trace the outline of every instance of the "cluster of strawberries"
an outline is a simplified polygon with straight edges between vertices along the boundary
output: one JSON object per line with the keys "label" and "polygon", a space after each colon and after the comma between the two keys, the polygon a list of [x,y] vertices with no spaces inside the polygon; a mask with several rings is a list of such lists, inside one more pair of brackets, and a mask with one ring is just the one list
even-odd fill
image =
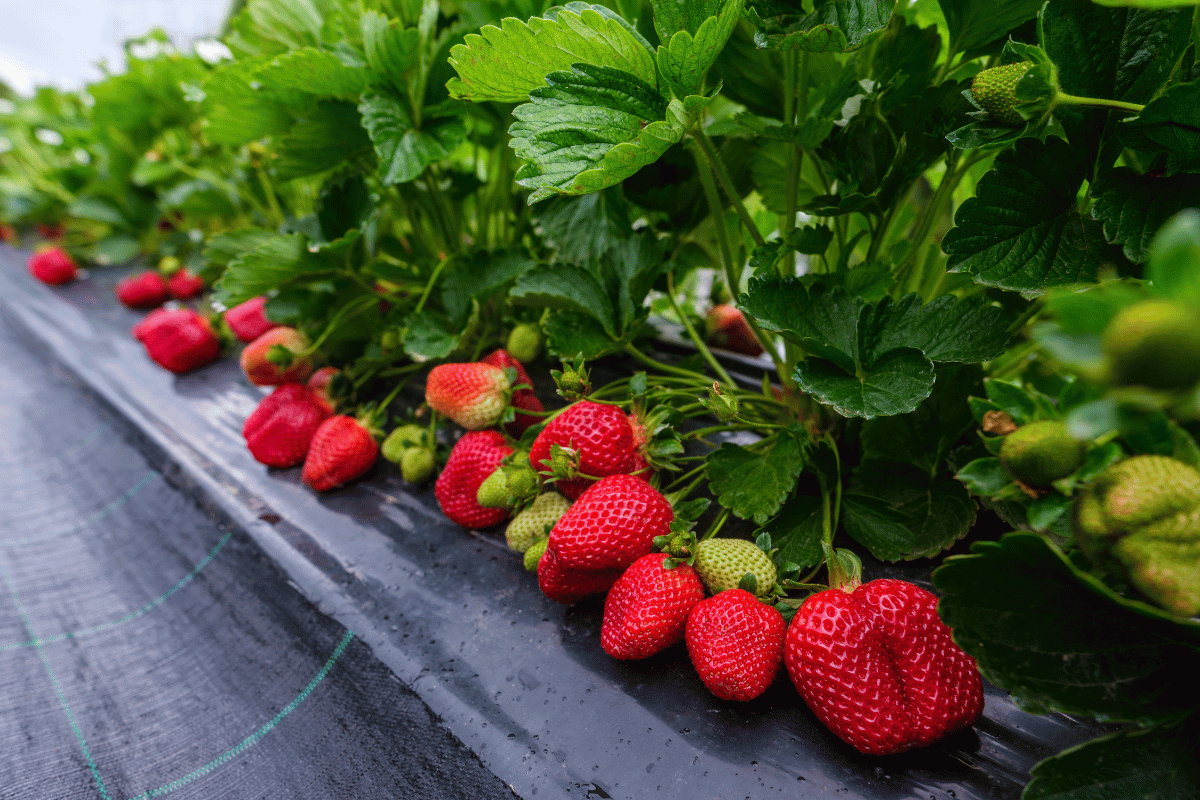
{"label": "cluster of strawberries", "polygon": [[[468,528],[491,528],[512,517],[504,536],[548,597],[565,605],[604,595],[601,646],[614,659],[644,659],[683,642],[703,685],[724,701],[749,701],[767,691],[783,665],[804,701],[837,736],[864,753],[887,754],[922,746],[975,722],[983,708],[982,685],[975,662],[956,646],[936,612],[936,597],[911,583],[884,579],[862,584],[853,572],[803,601],[790,623],[769,599],[778,593],[775,563],[753,541],[711,538],[697,542],[688,532],[690,521],[654,486],[647,421],[615,404],[586,399],[586,384],[563,393],[578,400],[547,415],[521,362],[501,348],[478,362],[441,364],[429,372],[424,393],[428,408],[466,429],[453,447],[433,489],[442,511],[451,521]],[[223,324],[245,343],[240,364],[252,384],[275,387],[246,420],[242,432],[252,456],[269,467],[286,468],[303,463],[302,480],[317,492],[335,488],[365,474],[381,454],[400,465],[405,479],[418,484],[432,475],[435,466],[433,426],[400,425],[379,445],[385,405],[353,416],[338,414],[329,387],[339,371],[330,366],[314,371],[313,350],[303,333],[268,321],[261,296],[226,311]],[[208,319],[187,308],[154,311],[133,329],[155,362],[174,372],[184,372],[217,358],[221,344]],[[65,282],[75,275],[66,255],[49,251],[30,260],[30,271],[47,282]]]}

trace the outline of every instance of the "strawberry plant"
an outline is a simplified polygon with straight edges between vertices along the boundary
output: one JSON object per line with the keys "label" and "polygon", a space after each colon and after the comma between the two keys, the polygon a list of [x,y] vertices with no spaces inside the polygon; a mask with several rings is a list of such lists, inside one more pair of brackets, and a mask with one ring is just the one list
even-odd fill
{"label": "strawberry plant", "polygon": [[[865,752],[899,752],[964,727],[978,715],[978,670],[1029,709],[1085,714],[1134,726],[1039,764],[1025,796],[1123,797],[1121,784],[1088,783],[1103,763],[1125,765],[1146,784],[1152,750],[1169,766],[1194,762],[1197,700],[1183,677],[1195,666],[1200,527],[1191,470],[1199,464],[1200,242],[1200,126],[1195,3],[1127,0],[614,0],[605,3],[251,0],[228,24],[228,57],[210,62],[166,47],[87,89],[95,103],[52,91],[0,110],[9,149],[0,156],[7,224],[67,223],[66,246],[95,261],[167,255],[213,286],[208,305],[240,340],[248,379],[271,385],[331,364],[341,417],[308,406],[271,424],[312,438],[304,479],[322,492],[354,478],[372,465],[389,411],[395,421],[381,451],[414,486],[438,473],[433,492],[448,518],[467,527],[494,527],[515,514],[507,536],[548,596],[565,604],[608,592],[607,649],[624,659],[685,638],[701,679],[719,696],[749,700],[766,688],[784,656],[779,622],[789,620],[787,670],[829,729]],[[847,578],[848,548],[878,562],[939,559],[965,537],[992,539],[999,520],[1018,532],[956,550],[935,573],[943,625],[924,589]],[[186,370],[216,355],[202,318],[177,318],[199,341],[197,355],[172,360],[167,331],[145,339],[153,357]],[[935,652],[892,673],[855,668],[880,652]],[[862,731],[844,711],[868,690],[886,699],[860,712],[890,722]],[[297,463],[300,444],[262,436],[263,463]],[[719,621],[770,636],[756,648],[722,638]],[[1194,794],[1200,778],[1181,767],[1163,798]],[[836,616],[843,625],[832,643],[819,629]],[[554,409],[544,377],[558,363]]]}

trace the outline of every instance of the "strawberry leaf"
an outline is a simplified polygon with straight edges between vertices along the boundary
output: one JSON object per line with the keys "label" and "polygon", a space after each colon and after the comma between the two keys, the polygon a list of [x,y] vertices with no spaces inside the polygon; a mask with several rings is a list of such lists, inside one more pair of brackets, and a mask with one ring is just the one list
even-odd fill
{"label": "strawberry leaf", "polygon": [[1200,174],[1181,174],[1169,177],[1154,177],[1139,174],[1126,167],[1119,167],[1101,175],[1092,191],[1094,201],[1091,216],[1102,222],[1106,239],[1110,242],[1121,246],[1127,258],[1136,263],[1144,261],[1152,238],[1170,217],[1183,209],[1194,206],[1200,196]]}
{"label": "strawberry leaf", "polygon": [[511,144],[516,154],[530,161],[517,172],[517,183],[533,190],[528,202],[532,203],[557,193],[578,194],[595,191],[618,183],[660,158],[669,147],[680,139],[713,98],[694,96],[666,103],[655,87],[638,76],[613,67],[576,63],[567,71],[551,72],[545,79],[547,85],[530,91],[529,101],[512,111],[516,121],[510,128]]}
{"label": "strawberry leaf", "polygon": [[1144,110],[1135,118],[1122,122],[1120,136],[1127,145],[1135,149],[1166,153],[1168,157],[1167,165],[1172,171],[1195,170],[1200,167],[1200,82],[1194,82],[1174,86],[1147,104]]}
{"label": "strawberry leaf", "polygon": [[[755,46],[764,49],[787,50],[798,49],[816,53],[845,52],[858,49],[884,30],[892,16],[894,3],[871,0],[829,0],[811,13],[802,14],[803,6],[798,2],[784,4],[759,0],[750,0],[747,16],[759,29],[755,34]],[[784,6],[784,13],[780,13],[780,6]]]}
{"label": "strawberry leaf", "polygon": [[[721,51],[741,16],[744,0],[726,0],[715,8],[711,0],[689,4],[702,6],[686,10],[686,29],[678,30],[668,36],[659,35],[663,42],[658,48],[656,57],[659,73],[679,98],[698,93],[709,69]],[[672,14],[685,10],[672,1],[657,4],[662,10],[672,6]],[[662,11],[656,11],[656,26],[662,15]],[[695,22],[697,17],[703,21],[696,27]]]}
{"label": "strawberry leaf", "polygon": [[302,235],[273,235],[268,238],[248,237],[247,243],[256,242],[254,248],[231,261],[220,279],[215,285],[216,297],[227,306],[232,306],[271,291],[302,277],[328,269],[328,264],[319,256],[309,251],[307,238]]}
{"label": "strawberry leaf", "polygon": [[540,307],[566,310],[589,316],[599,322],[604,331],[610,335],[616,335],[616,322],[611,300],[592,272],[572,265],[561,264],[553,267],[539,267],[522,275],[510,292],[510,297],[515,303]]}
{"label": "strawberry leaf", "polygon": [[763,526],[763,530],[771,536],[773,544],[777,549],[775,560],[777,564],[790,563],[797,565],[798,569],[807,569],[821,562],[823,555],[821,546],[822,528],[821,499],[815,496],[796,494],[787,500],[777,515]]}
{"label": "strawberry leaf", "polygon": [[1194,678],[1200,668],[1200,622],[1183,620],[1142,602],[1121,597],[1071,561],[1041,535],[1017,531],[997,542],[974,543],[971,555],[950,557],[933,574],[934,585],[943,593],[938,612],[954,632],[955,640],[978,661],[982,673],[993,683],[1010,692],[1021,707],[1040,713],[1053,710],[1069,714],[1093,715],[1103,721],[1133,721],[1145,724],[1178,718],[1200,702],[1200,685]]}
{"label": "strawberry leaf", "polygon": [[1173,800],[1177,798],[1200,796],[1200,761],[1195,757],[1200,743],[1200,717],[1194,714],[1191,719],[1181,724],[1156,726],[1148,730],[1127,729],[1098,738],[1064,751],[1035,765],[1031,771],[1032,780],[1022,795],[1023,800],[1124,800],[1133,796],[1150,800]]}
{"label": "strawberry leaf", "polygon": [[945,475],[933,476],[902,462],[872,460],[855,469],[852,481],[842,502],[843,518],[846,531],[880,560],[892,561],[931,557],[945,549],[966,534],[975,520],[975,505],[962,484]]}
{"label": "strawberry leaf", "polygon": [[373,144],[380,163],[379,170],[380,178],[386,186],[409,182],[419,176],[426,166],[444,159],[465,139],[466,129],[458,118],[450,117],[426,121],[421,130],[414,128],[411,117],[402,101],[389,94],[376,93],[365,95],[358,107],[365,128]]}
{"label": "strawberry leaf", "polygon": [[972,52],[992,43],[996,43],[1010,31],[1036,16],[1037,12],[1044,4],[1044,0],[1009,0],[999,3],[994,0],[938,0],[948,26],[951,54]]}
{"label": "strawberry leaf", "polygon": [[362,126],[358,110],[353,103],[337,101],[320,101],[313,112],[307,115],[286,134],[279,138],[275,174],[281,180],[288,180],[329,170],[370,151],[371,141]]}
{"label": "strawberry leaf", "polygon": [[797,479],[804,468],[810,443],[807,432],[800,425],[791,425],[754,450],[727,442],[707,456],[705,468],[710,490],[721,505],[729,509],[736,516],[763,524],[778,511],[795,486]]}
{"label": "strawberry leaf", "polygon": [[452,48],[450,62],[460,77],[449,80],[447,87],[452,97],[473,101],[523,102],[535,88],[543,87],[549,73],[567,69],[577,64],[604,64],[653,86],[657,85],[657,75],[651,46],[626,21],[602,6],[573,2],[556,12],[524,22],[511,18],[504,19],[500,27],[484,26],[478,34],[467,35],[465,43]]}
{"label": "strawberry leaf", "polygon": [[278,55],[256,71],[255,77],[266,89],[276,91],[295,91],[318,95],[340,96],[354,98],[367,88],[368,74],[365,70],[344,64],[334,53],[309,47]]}
{"label": "strawberry leaf", "polygon": [[459,334],[444,316],[424,309],[421,313],[410,316],[403,337],[404,352],[414,359],[424,360],[445,358],[457,348],[459,341]]}
{"label": "strawberry leaf", "polygon": [[596,261],[620,242],[632,235],[629,208],[618,186],[608,189],[575,197],[560,197],[550,201],[538,217],[547,243],[554,248],[558,259],[575,264],[583,264]]}
{"label": "strawberry leaf", "polygon": [[1051,136],[1043,142],[1028,138],[1018,141],[1014,149],[997,156],[993,170],[979,180],[976,196],[964,202],[955,216],[956,227],[947,232],[941,245],[950,258],[947,267],[952,272],[969,272],[977,283],[1037,295],[1051,287],[1094,282],[1105,246],[1096,223],[1081,216],[1076,208],[1076,197],[1086,173],[1085,154],[1062,139]]}

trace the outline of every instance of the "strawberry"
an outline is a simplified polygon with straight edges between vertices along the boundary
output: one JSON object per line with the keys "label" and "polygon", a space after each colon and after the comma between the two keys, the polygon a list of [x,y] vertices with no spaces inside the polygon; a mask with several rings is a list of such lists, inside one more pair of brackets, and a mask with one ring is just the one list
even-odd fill
{"label": "strawberry", "polygon": [[624,569],[584,570],[571,568],[564,565],[551,545],[547,543],[541,557],[537,563],[537,571],[539,587],[548,598],[557,602],[570,605],[590,596],[605,593],[623,573]]}
{"label": "strawberry", "polygon": [[731,305],[719,304],[711,308],[706,316],[707,341],[721,348],[751,356],[757,356],[763,353],[764,349],[747,322],[742,311]]}
{"label": "strawberry", "polygon": [[308,379],[307,385],[316,400],[326,406],[332,415],[336,405],[336,401],[331,394],[330,385],[341,372],[338,368],[331,366],[326,366],[315,371]]}
{"label": "strawberry", "polygon": [[141,309],[155,308],[163,304],[168,298],[168,290],[165,281],[156,271],[148,270],[120,280],[115,289],[115,295],[120,302],[130,308]]}
{"label": "strawberry", "polygon": [[428,480],[433,473],[435,467],[433,450],[427,447],[414,447],[406,450],[402,455],[399,462],[402,478],[410,484],[421,484]]}
{"label": "strawberry", "polygon": [[1088,443],[1071,436],[1063,420],[1038,420],[1019,427],[1005,437],[999,452],[999,461],[1014,479],[1033,487],[1048,487],[1053,481],[1066,477],[1081,467],[1084,461]]}
{"label": "strawberry", "polygon": [[578,453],[578,471],[585,476],[558,480],[557,489],[570,499],[577,499],[594,482],[594,478],[645,471],[648,476],[648,465],[640,449],[645,443],[645,434],[632,418],[616,406],[583,400],[569,407],[548,423],[531,446],[530,461],[534,468],[546,474],[553,472],[548,465],[554,444]]}
{"label": "strawberry", "polygon": [[548,492],[538,496],[531,505],[517,514],[507,527],[505,533],[506,542],[513,551],[524,553],[536,542],[548,537],[549,532],[570,507],[572,503],[556,492]]}
{"label": "strawberry", "polygon": [[199,295],[205,288],[204,281],[198,276],[192,273],[187,268],[182,268],[172,274],[167,283],[167,288],[171,296],[178,300],[187,300]]}
{"label": "strawberry", "polygon": [[267,319],[264,313],[264,307],[267,301],[267,296],[260,296],[246,301],[226,311],[224,317],[230,328],[236,337],[243,342],[250,343],[268,331],[279,326]]}
{"label": "strawberry", "polygon": [[540,412],[544,411],[544,407],[533,390],[531,381],[521,362],[504,349],[498,349],[484,358],[483,362],[502,369],[513,368],[516,373],[515,385],[525,384],[529,388],[517,389],[511,392],[510,404],[518,411],[513,421],[505,424],[505,431],[516,440],[530,427],[540,421],[540,417],[518,413],[523,410]]}
{"label": "strawberry", "polygon": [[723,700],[748,701],[760,696],[773,682],[784,657],[784,645],[787,626],[780,612],[741,589],[730,589],[694,605],[688,615],[685,638],[691,661],[703,683],[712,693]]}
{"label": "strawberry", "polygon": [[326,491],[342,485],[360,476],[372,467],[376,460],[379,449],[374,433],[365,421],[346,415],[331,416],[321,423],[313,435],[302,471],[302,481],[316,491]]}
{"label": "strawberry", "polygon": [[141,341],[150,357],[161,366],[175,373],[183,373],[207,364],[216,359],[220,351],[220,343],[206,319],[190,309],[167,310],[159,309],[152,312],[132,329],[133,336]]}
{"label": "strawberry", "polygon": [[673,509],[664,496],[641,478],[629,475],[612,475],[599,481],[581,495],[550,532],[550,547],[555,550],[563,565],[572,569],[589,570],[623,569],[652,551],[654,537],[668,534],[674,517]]}
{"label": "strawberry", "polygon": [[77,268],[74,262],[68,254],[60,248],[55,247],[42,250],[30,256],[27,262],[27,270],[34,278],[48,285],[61,285],[69,282],[77,277]]}
{"label": "strawberry", "polygon": [[528,362],[534,360],[541,351],[544,336],[539,325],[532,323],[523,323],[514,327],[507,338],[505,348],[512,357],[521,361]]}
{"label": "strawberry", "polygon": [[606,598],[601,629],[601,644],[607,654],[617,659],[628,660],[647,658],[683,640],[688,614],[695,605],[704,599],[704,588],[696,572],[686,564],[679,564],[672,568],[666,568],[663,563],[671,557],[663,553],[652,553],[635,560],[612,586]]}
{"label": "strawberry", "polygon": [[278,327],[270,330],[258,337],[243,350],[240,361],[242,368],[250,382],[256,385],[277,385],[282,383],[307,380],[313,369],[312,358],[305,353],[309,345],[307,338],[299,331],[290,327]]}
{"label": "strawberry", "polygon": [[427,448],[431,442],[428,428],[414,423],[410,423],[397,427],[388,434],[381,447],[381,453],[386,459],[395,463],[399,463],[404,453],[411,448]]}
{"label": "strawberry", "polygon": [[474,431],[489,427],[498,422],[509,403],[509,381],[503,369],[482,362],[442,364],[431,370],[426,382],[425,399],[432,409],[467,429]]}
{"label": "strawberry", "polygon": [[937,617],[935,596],[927,590],[900,580],[880,579],[849,589],[830,589],[811,596],[800,606],[786,634],[785,664],[795,686],[820,720],[842,739],[863,753],[883,755],[923,746],[973,723],[981,713],[983,702],[981,679],[975,661],[953,642],[949,628]]}
{"label": "strawberry", "polygon": [[755,543],[741,539],[709,539],[697,543],[693,565],[708,590],[714,594],[737,588],[747,572],[755,577],[755,587],[751,594],[765,595],[775,586],[778,572],[771,560]]}
{"label": "strawberry", "polygon": [[1019,81],[1033,64],[1029,62],[1017,62],[980,71],[973,79],[970,93],[975,102],[997,122],[1009,126],[1023,126],[1026,120],[1014,109],[1018,100],[1015,90]]}
{"label": "strawberry", "polygon": [[299,383],[288,383],[280,386],[262,400],[245,422],[242,433],[247,442],[248,449],[257,461],[270,467],[285,468],[294,466],[304,461],[316,430],[333,412],[315,398],[311,390]]}
{"label": "strawberry", "polygon": [[504,457],[513,452],[500,432],[493,430],[467,432],[456,443],[445,466],[435,484],[434,492],[443,513],[453,522],[467,528],[480,529],[497,525],[510,515],[507,508],[491,509],[481,507],[476,499],[479,486],[500,464]]}
{"label": "strawberry", "polygon": [[537,573],[540,561],[547,547],[547,538],[542,538],[534,541],[527,550],[523,553],[523,567],[528,572]]}

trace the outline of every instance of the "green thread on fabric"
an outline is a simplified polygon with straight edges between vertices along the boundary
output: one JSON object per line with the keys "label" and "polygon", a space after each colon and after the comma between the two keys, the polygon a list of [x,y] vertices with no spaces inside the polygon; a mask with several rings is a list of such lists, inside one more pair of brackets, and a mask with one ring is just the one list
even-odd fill
{"label": "green thread on fabric", "polygon": [[149,790],[129,800],[151,800],[176,790],[209,773],[228,762],[256,743],[305,700],[330,671],[354,636],[354,632],[348,629],[340,643],[321,669],[308,684],[303,691],[268,722],[241,742],[212,761],[190,773],[157,789]]}
{"label": "green thread on fabric", "polygon": [[102,519],[123,506],[134,496],[138,493],[154,478],[159,476],[158,471],[152,470],[135,485],[121,496],[102,508],[80,521],[64,528],[49,532],[14,540],[0,540],[0,546],[13,546],[38,542],[50,539],[76,531]]}
{"label": "green thread on fabric", "polygon": [[190,581],[208,564],[230,539],[233,534],[230,530],[217,544],[189,573],[164,594],[148,603],[139,609],[113,621],[78,631],[69,632],[50,637],[0,645],[0,652],[22,647],[37,646],[79,637],[85,635],[107,630],[144,614],[156,606],[162,603]]}
{"label": "green thread on fabric", "polygon": [[[87,764],[103,800],[112,800],[81,730],[43,649],[40,644],[35,646],[52,685],[85,757]],[[38,640],[20,597],[10,579],[7,567],[0,563],[0,574],[20,614],[27,633],[36,642]]]}

